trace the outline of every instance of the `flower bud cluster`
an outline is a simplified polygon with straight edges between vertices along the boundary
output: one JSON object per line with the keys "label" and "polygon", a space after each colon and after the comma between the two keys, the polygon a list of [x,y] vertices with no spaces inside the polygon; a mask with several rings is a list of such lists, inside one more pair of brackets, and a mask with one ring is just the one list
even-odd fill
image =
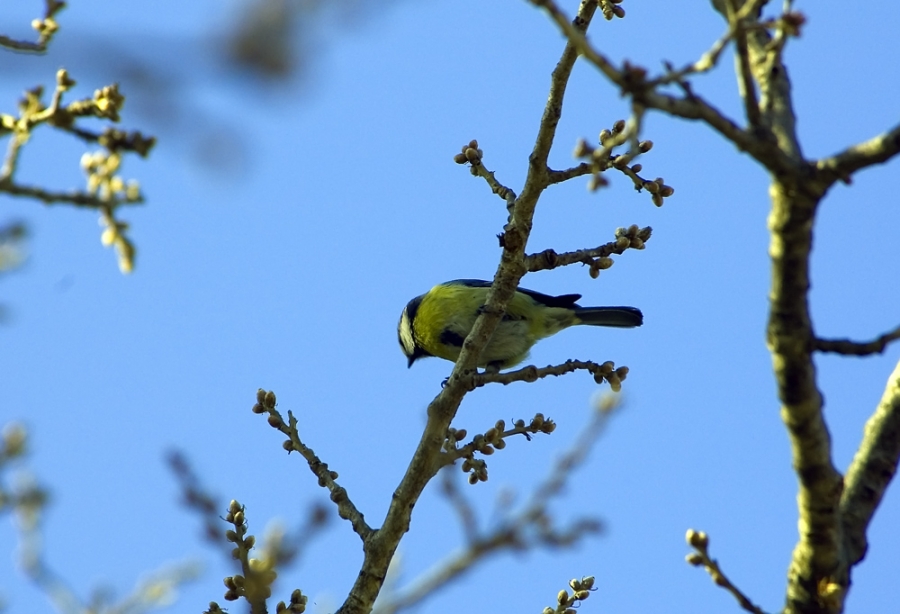
{"label": "flower bud cluster", "polygon": [[611,389],[615,392],[620,392],[622,383],[626,378],[629,371],[629,367],[625,366],[615,368],[613,361],[606,361],[595,368],[591,370],[596,383],[601,384],[605,381],[609,384]]}
{"label": "flower bud cluster", "polygon": [[530,440],[531,434],[535,434],[540,432],[548,434],[553,432],[556,428],[556,423],[538,412],[528,424],[522,418],[515,421],[512,428],[507,430],[505,420],[499,420],[482,434],[476,434],[469,443],[461,448],[457,448],[457,444],[467,437],[467,430],[450,428],[444,444],[444,451],[455,451],[459,458],[463,458],[462,471],[469,474],[468,479],[470,484],[486,481],[488,477],[486,461],[474,457],[477,452],[485,456],[491,456],[495,451],[504,449],[507,445],[505,439],[513,435],[523,435]]}
{"label": "flower bud cluster", "polygon": [[573,579],[568,583],[573,592],[571,594],[565,589],[558,592],[557,599],[557,608],[547,607],[543,608],[543,614],[575,614],[579,603],[587,599],[592,591],[597,590],[594,586],[595,578],[592,576],[588,576],[581,579]]}
{"label": "flower bud cluster", "polygon": [[226,539],[236,545],[231,552],[233,558],[240,561],[246,575],[237,574],[225,577],[223,581],[226,588],[224,599],[228,601],[235,601],[241,597],[245,597],[252,602],[262,601],[271,597],[271,587],[277,577],[277,573],[274,568],[274,556],[264,556],[260,559],[249,558],[249,554],[256,544],[256,537],[247,533],[247,525],[244,506],[235,500],[231,500],[228,510],[224,520],[235,527],[226,531]]}
{"label": "flower bud cluster", "polygon": [[276,605],[276,614],[290,613],[291,614],[301,614],[305,612],[308,599],[299,589],[295,589],[291,595],[289,604],[285,604],[285,602],[281,601]]}
{"label": "flower bud cluster", "polygon": [[625,12],[620,5],[623,0],[600,0],[600,8],[603,15],[606,20],[611,20],[615,17],[620,18],[624,18]]}
{"label": "flower bud cluster", "polygon": [[648,227],[641,228],[636,225],[632,225],[628,228],[620,227],[615,230],[616,244],[616,248],[625,250],[629,248],[641,250],[645,248],[645,243],[650,237],[652,233],[652,229]]}
{"label": "flower bud cluster", "polygon": [[[638,188],[652,190],[654,204],[661,206],[664,198],[674,194],[674,189],[664,184],[661,177],[651,182],[642,178],[638,174],[643,168],[641,164],[631,164],[635,157],[649,152],[653,147],[653,141],[647,140],[639,141],[635,150],[615,155],[611,154],[614,149],[624,144],[634,137],[627,129],[628,123],[621,119],[615,122],[611,129],[603,129],[599,134],[600,147],[593,146],[583,139],[578,140],[573,154],[576,159],[585,159],[590,164],[592,172],[588,185],[589,191],[595,191],[609,183],[602,173],[609,168],[614,168],[629,176]],[[660,182],[655,186],[649,187],[645,184]],[[616,3],[608,3],[621,11]]]}
{"label": "flower bud cluster", "polygon": [[458,164],[464,164],[468,163],[474,166],[480,165],[483,155],[483,150],[479,148],[477,140],[473,139],[461,148],[461,152],[454,156],[454,161]]}

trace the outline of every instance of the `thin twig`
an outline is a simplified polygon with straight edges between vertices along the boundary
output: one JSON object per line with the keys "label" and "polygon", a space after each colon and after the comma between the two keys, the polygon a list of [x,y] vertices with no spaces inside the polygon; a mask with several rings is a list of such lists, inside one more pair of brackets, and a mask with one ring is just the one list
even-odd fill
{"label": "thin twig", "polygon": [[890,342],[900,339],[900,326],[893,330],[880,336],[872,341],[866,342],[856,342],[849,339],[826,339],[816,338],[814,341],[815,350],[828,353],[836,353],[845,355],[864,356],[883,353]]}
{"label": "thin twig", "polygon": [[516,382],[533,382],[549,376],[560,376],[580,370],[585,370],[592,374],[597,383],[601,383],[605,380],[609,382],[612,389],[617,392],[621,386],[621,381],[627,376],[628,370],[626,366],[615,369],[613,363],[609,361],[602,364],[590,361],[568,360],[564,363],[559,365],[552,365],[541,368],[531,365],[516,370],[499,373],[484,372],[475,374],[473,378],[474,387],[481,387],[490,383],[499,383],[506,385]]}
{"label": "thin twig", "polygon": [[745,111],[750,126],[757,130],[762,127],[761,117],[751,65],[746,32],[744,28],[744,18],[743,14],[752,3],[747,1],[739,14],[735,7],[735,0],[725,0],[729,25],[734,34],[735,45],[737,50],[739,82],[740,86],[740,93],[744,101]]}
{"label": "thin twig", "polygon": [[689,529],[686,537],[688,544],[694,548],[696,552],[689,554],[686,558],[687,562],[694,566],[703,566],[715,584],[723,588],[732,594],[743,609],[754,614],[766,614],[761,608],[753,603],[724,573],[716,560],[709,557],[709,537],[705,532]]}
{"label": "thin twig", "polygon": [[49,43],[58,28],[54,18],[55,14],[65,7],[65,3],[57,0],[45,0],[45,10],[43,19],[37,19],[31,24],[39,31],[39,36],[36,42],[25,41],[12,38],[4,35],[0,35],[0,46],[17,51],[35,53],[45,53]]}
{"label": "thin twig", "polygon": [[290,438],[282,444],[288,452],[295,451],[301,454],[308,464],[310,469],[318,479],[319,485],[329,490],[331,499],[337,507],[339,516],[349,521],[353,529],[364,542],[375,532],[366,522],[363,515],[350,499],[345,489],[336,482],[338,474],[332,470],[316,455],[314,451],[300,440],[298,429],[298,422],[292,411],[288,410],[288,420],[286,424],[276,408],[276,398],[273,392],[260,389],[257,393],[257,402],[253,407],[253,412],[259,414],[267,413],[269,425]]}

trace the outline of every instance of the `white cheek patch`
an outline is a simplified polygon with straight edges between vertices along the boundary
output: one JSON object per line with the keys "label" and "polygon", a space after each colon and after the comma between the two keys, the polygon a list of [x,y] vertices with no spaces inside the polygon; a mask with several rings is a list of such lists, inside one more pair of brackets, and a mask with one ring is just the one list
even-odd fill
{"label": "white cheek patch", "polygon": [[415,345],[407,310],[404,308],[398,328],[398,334],[400,342],[406,355],[411,356],[415,350]]}

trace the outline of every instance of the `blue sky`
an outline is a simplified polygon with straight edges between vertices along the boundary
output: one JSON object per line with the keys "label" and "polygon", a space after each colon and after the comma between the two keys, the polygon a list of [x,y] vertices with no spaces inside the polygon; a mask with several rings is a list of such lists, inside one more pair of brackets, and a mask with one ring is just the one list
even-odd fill
{"label": "blue sky", "polygon": [[[51,79],[61,64],[79,81],[78,97],[117,78],[128,96],[123,123],[161,138],[149,161],[127,160],[123,174],[141,180],[148,203],[121,213],[139,250],[135,274],[122,277],[91,213],[0,197],[0,221],[22,219],[31,227],[30,257],[21,269],[0,279],[0,298],[9,315],[0,328],[0,422],[24,421],[33,436],[30,467],[54,495],[45,523],[47,560],[84,598],[98,585],[124,596],[143,573],[177,561],[200,560],[207,568],[201,579],[183,589],[174,611],[199,612],[222,595],[221,577],[234,571],[200,539],[200,521],[178,504],[178,488],[163,459],[167,450],[182,449],[212,493],[244,502],[253,533],[277,518],[292,528],[311,504],[328,500],[300,458],[283,454],[280,436],[250,411],[258,387],[270,388],[300,419],[301,435],[332,468],[372,524],[378,524],[417,442],[427,405],[452,365],[433,358],[408,370],[396,342],[396,323],[405,302],[443,280],[494,275],[505,208],[485,185],[451,160],[462,144],[477,137],[488,168],[514,190],[520,187],[562,38],[544,15],[523,1],[394,3],[370,6],[356,19],[327,14],[310,43],[305,77],[272,84],[225,70],[215,59],[214,43],[237,13],[214,2],[129,4],[96,0],[74,3],[59,16],[62,29],[47,58],[3,54],[0,108],[12,112],[21,90]],[[583,612],[737,612],[733,599],[684,561],[686,528],[706,529],[725,572],[764,609],[777,610],[783,602],[786,569],[796,538],[796,486],[764,341],[768,286],[767,177],[755,163],[702,126],[650,113],[643,132],[656,146],[642,161],[648,177],[663,176],[677,191],[660,210],[614,175],[612,187],[591,195],[581,179],[551,188],[542,196],[528,250],[584,248],[609,241],[617,226],[650,225],[655,231],[645,251],[629,251],[595,281],[580,266],[528,276],[522,285],[545,293],[582,293],[584,305],[625,304],[642,308],[646,323],[638,330],[573,329],[535,346],[531,361],[540,366],[578,357],[630,366],[623,406],[555,509],[560,520],[590,514],[602,519],[606,532],[572,550],[500,555],[419,607],[419,612],[441,612],[481,596],[503,611],[540,611],[572,577],[595,575],[598,587]],[[809,22],[787,53],[806,156],[826,156],[897,124],[897,7],[799,2]],[[898,325],[900,260],[892,234],[900,222],[893,192],[896,163],[866,171],[828,195],[816,225],[811,300],[815,327],[822,336],[868,339]],[[454,424],[473,432],[540,411],[559,422],[553,435],[513,442],[489,459],[490,482],[464,490],[490,527],[498,498],[513,489],[521,501],[586,423],[597,387],[589,376],[575,374],[542,382],[481,389],[467,397]],[[624,3],[627,19],[593,23],[592,38],[609,56],[649,66],[694,61],[725,29],[707,3]],[[837,465],[845,469],[900,352],[899,345],[866,359],[816,358]],[[321,613],[337,608],[356,576],[362,550],[346,523],[335,520],[276,586],[276,596],[300,586]],[[568,167],[577,138],[591,138],[628,112],[615,90],[587,65],[576,66],[550,165]],[[886,611],[900,551],[900,498],[893,486],[871,526],[868,558],[855,570],[848,611]],[[459,523],[435,486],[425,493],[400,548],[404,581],[463,544]],[[79,187],[82,146],[44,130],[24,151],[20,179],[61,188]],[[12,554],[0,558],[0,590],[10,613],[33,611],[45,600],[15,573]],[[741,111],[728,55],[718,72],[694,80],[694,87],[734,117]],[[16,5],[2,28],[23,35],[37,10]],[[140,65],[154,68],[149,88],[134,82]],[[15,533],[4,518],[0,540],[9,554]]]}

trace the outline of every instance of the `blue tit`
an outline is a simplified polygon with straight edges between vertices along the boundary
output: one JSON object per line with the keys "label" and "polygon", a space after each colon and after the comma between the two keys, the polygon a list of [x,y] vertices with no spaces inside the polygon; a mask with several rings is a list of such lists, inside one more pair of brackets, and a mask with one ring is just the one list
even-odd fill
{"label": "blue tit", "polygon": [[[643,316],[640,310],[632,307],[581,307],[575,303],[582,297],[578,294],[550,296],[519,287],[507,306],[506,312],[480,356],[476,365],[493,369],[509,368],[525,360],[532,346],[538,341],[573,325],[585,325],[631,328],[643,325]],[[403,310],[398,327],[399,344],[408,361],[409,368],[419,358],[435,356],[456,362],[462,346],[485,302],[491,282],[479,280],[461,279],[437,285],[428,292],[411,300]]]}

